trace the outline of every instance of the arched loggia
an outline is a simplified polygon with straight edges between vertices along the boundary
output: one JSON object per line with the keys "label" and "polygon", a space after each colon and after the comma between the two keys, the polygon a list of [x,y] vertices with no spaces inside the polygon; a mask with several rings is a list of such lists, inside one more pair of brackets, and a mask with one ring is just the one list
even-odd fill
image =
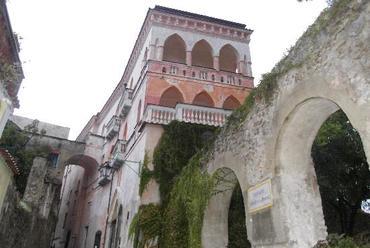
{"label": "arched loggia", "polygon": [[183,39],[177,34],[172,34],[174,35],[169,36],[164,43],[163,52],[163,60],[166,61],[180,63],[185,63],[186,61],[186,45]]}
{"label": "arched loggia", "polygon": [[238,61],[239,56],[236,49],[232,46],[228,44],[227,44],[220,49],[219,60],[219,64],[220,70],[224,71],[233,72],[239,72],[237,71],[238,67]]}
{"label": "arched loggia", "polygon": [[194,46],[192,50],[192,64],[193,66],[197,66],[209,68],[213,68],[213,50],[211,46],[208,42],[204,40],[199,40]]}

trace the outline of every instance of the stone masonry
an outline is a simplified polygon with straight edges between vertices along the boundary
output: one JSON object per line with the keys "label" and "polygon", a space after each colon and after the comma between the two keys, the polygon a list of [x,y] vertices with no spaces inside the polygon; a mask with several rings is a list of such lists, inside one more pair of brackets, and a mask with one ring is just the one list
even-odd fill
{"label": "stone masonry", "polygon": [[[258,99],[245,121],[241,123],[238,129],[224,129],[218,138],[210,159],[205,167],[210,174],[227,167],[233,171],[240,184],[244,198],[246,214],[247,233],[253,247],[269,247],[310,248],[319,240],[325,239],[327,234],[321,206],[321,200],[311,156],[311,145],[322,123],[332,114],[340,108],[346,113],[353,126],[358,130],[363,143],[366,156],[370,157],[370,61],[370,2],[365,0],[357,1],[339,1],[328,11],[324,12],[300,39],[290,52],[273,70],[283,72],[279,75],[271,99]],[[220,194],[211,199],[205,215],[202,238],[203,247],[227,247],[227,215],[231,194]],[[249,208],[248,189],[271,179],[273,205],[252,213]]]}

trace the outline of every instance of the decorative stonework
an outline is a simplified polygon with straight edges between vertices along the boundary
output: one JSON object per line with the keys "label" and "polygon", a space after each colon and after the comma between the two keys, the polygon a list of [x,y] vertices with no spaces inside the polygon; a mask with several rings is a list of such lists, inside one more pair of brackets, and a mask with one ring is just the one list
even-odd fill
{"label": "decorative stonework", "polygon": [[229,27],[204,21],[196,20],[189,18],[166,14],[154,10],[150,17],[150,19],[153,23],[157,23],[163,25],[181,28],[187,29],[193,32],[195,31],[204,33],[210,35],[222,36],[228,39],[236,40],[238,41],[249,42],[250,38],[251,30],[245,30],[234,28]]}

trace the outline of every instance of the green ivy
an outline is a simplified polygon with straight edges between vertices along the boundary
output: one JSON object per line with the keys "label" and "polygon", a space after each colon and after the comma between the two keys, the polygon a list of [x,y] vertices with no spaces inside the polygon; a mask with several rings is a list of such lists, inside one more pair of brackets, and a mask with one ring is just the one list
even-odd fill
{"label": "green ivy", "polygon": [[140,206],[138,213],[134,217],[131,223],[129,230],[129,238],[134,239],[134,247],[141,248],[147,247],[151,247],[151,245],[155,244],[157,237],[160,236],[161,226],[161,211],[159,205],[151,204],[147,204],[149,205],[144,205]]}
{"label": "green ivy", "polygon": [[[202,173],[200,167],[200,156],[193,157],[196,153],[201,154],[201,150],[213,141],[214,135],[216,128],[207,126],[173,121],[169,125],[164,127],[164,132],[154,152],[153,157],[154,170],[152,172],[148,167],[148,158],[144,159],[144,164],[141,176],[139,193],[142,194],[146,187],[149,181],[153,178],[158,182],[161,196],[161,205],[157,205],[157,211],[154,211],[153,205],[143,205],[135,216],[130,226],[130,236],[135,242],[135,247],[141,248],[143,244],[147,244],[157,239],[160,247],[185,247],[200,247],[200,237],[201,225],[204,209],[210,195],[212,181],[207,173]],[[150,212],[153,214],[144,214],[144,211]],[[146,228],[148,228],[156,231],[147,231]],[[155,224],[153,220],[159,221]]]}
{"label": "green ivy", "polygon": [[148,166],[149,162],[149,158],[146,152],[145,154],[142,169],[140,176],[139,193],[139,194],[141,197],[151,179],[153,178],[154,174],[152,170],[150,170]]}

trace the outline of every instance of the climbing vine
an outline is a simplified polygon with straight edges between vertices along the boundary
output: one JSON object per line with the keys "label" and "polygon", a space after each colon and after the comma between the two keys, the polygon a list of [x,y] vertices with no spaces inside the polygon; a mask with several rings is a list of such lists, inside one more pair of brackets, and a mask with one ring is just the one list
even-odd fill
{"label": "climbing vine", "polygon": [[153,178],[154,174],[152,170],[150,170],[148,166],[149,162],[149,158],[147,153],[145,153],[142,169],[140,177],[139,192],[139,193],[141,197],[151,179]]}
{"label": "climbing vine", "polygon": [[141,174],[140,187],[140,195],[144,192],[147,184],[151,179],[155,179],[159,184],[161,199],[161,204],[153,206],[152,204],[141,206],[130,227],[130,236],[134,241],[136,247],[140,248],[144,245],[150,245],[155,239],[161,247],[200,247],[200,239],[201,225],[205,206],[211,194],[212,186],[212,180],[208,174],[201,171],[200,164],[200,155],[194,156],[196,154],[200,154],[202,149],[213,140],[214,135],[216,128],[212,127],[194,124],[189,124],[175,121],[164,127],[164,132],[154,152],[153,157],[154,170],[153,171],[148,168],[149,158],[144,159],[144,166]]}

